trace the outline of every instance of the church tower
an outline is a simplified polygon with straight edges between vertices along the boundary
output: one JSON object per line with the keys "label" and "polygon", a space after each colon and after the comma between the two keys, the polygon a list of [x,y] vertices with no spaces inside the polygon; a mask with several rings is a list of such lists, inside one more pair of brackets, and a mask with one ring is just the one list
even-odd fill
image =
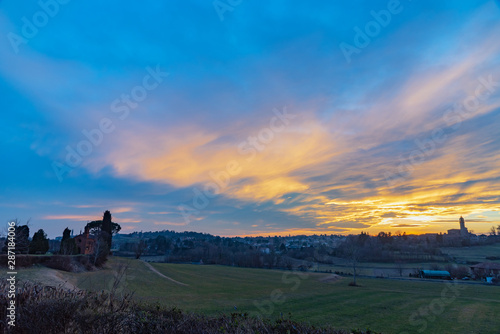
{"label": "church tower", "polygon": [[465,221],[463,217],[461,216],[459,220],[460,226],[460,234],[462,238],[465,238],[469,236],[469,234],[468,230],[465,226]]}

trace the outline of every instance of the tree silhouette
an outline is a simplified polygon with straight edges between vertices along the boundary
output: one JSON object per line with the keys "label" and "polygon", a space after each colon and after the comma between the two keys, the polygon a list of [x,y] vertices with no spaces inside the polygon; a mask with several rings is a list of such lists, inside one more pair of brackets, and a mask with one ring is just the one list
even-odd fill
{"label": "tree silhouette", "polygon": [[32,254],[45,254],[49,249],[49,241],[46,234],[43,229],[39,229],[33,236],[32,240],[29,245],[29,253]]}
{"label": "tree silhouette", "polygon": [[136,259],[140,259],[141,255],[147,250],[147,245],[145,241],[146,240],[141,239],[135,246],[134,253],[135,253],[135,257]]}
{"label": "tree silhouette", "polygon": [[356,277],[357,271],[356,273],[357,265],[357,264],[360,258],[360,248],[361,250],[360,241],[358,237],[358,236],[351,235],[347,237],[348,238],[344,241],[344,245],[345,252],[348,258],[351,262],[353,270],[353,282],[349,284],[357,287]]}
{"label": "tree silhouette", "polygon": [[91,255],[91,260],[94,265],[98,267],[101,267],[107,260],[108,255],[110,251],[108,247],[107,241],[103,236],[104,233],[101,231],[94,233],[94,250],[92,254]]}
{"label": "tree silhouette", "polygon": [[65,228],[61,242],[60,250],[60,254],[67,255],[72,255],[77,253],[77,249],[75,240],[71,237],[71,230],[68,229],[70,228]]}
{"label": "tree silhouette", "polygon": [[111,249],[112,233],[112,218],[111,214],[109,210],[106,210],[104,213],[102,223],[102,232],[106,233],[102,236],[104,237],[108,245],[108,248]]}
{"label": "tree silhouette", "polygon": [[109,249],[111,249],[112,235],[117,233],[121,230],[121,226],[119,224],[112,222],[112,217],[110,211],[106,210],[103,215],[103,220],[92,221],[87,223],[86,227],[88,227],[92,234],[97,235],[105,240]]}
{"label": "tree silhouette", "polygon": [[[29,250],[30,241],[29,240],[29,228],[28,224],[29,222],[25,225],[19,225],[17,224],[17,220],[15,220],[16,224],[15,233],[15,250],[16,254],[27,254]],[[7,238],[4,246],[2,249],[3,252],[7,252],[9,239]]]}

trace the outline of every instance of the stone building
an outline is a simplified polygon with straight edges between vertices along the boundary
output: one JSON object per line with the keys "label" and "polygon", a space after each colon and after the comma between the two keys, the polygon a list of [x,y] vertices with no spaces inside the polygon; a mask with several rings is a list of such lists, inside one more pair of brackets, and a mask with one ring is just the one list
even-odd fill
{"label": "stone building", "polygon": [[465,219],[461,216],[459,220],[460,228],[461,229],[449,229],[445,235],[444,233],[444,241],[449,244],[451,244],[460,242],[465,241],[470,239],[470,234],[468,230],[465,226]]}
{"label": "stone building", "polygon": [[84,233],[76,236],[74,238],[77,248],[78,254],[93,254],[94,250],[95,240],[93,236],[89,234],[89,227],[86,226],[85,229]]}

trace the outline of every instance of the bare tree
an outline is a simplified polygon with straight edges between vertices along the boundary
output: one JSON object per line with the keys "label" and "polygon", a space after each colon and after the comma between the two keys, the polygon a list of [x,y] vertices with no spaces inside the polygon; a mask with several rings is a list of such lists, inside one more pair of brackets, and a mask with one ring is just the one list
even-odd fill
{"label": "bare tree", "polygon": [[404,276],[403,275],[404,268],[403,266],[403,262],[404,264],[403,260],[400,259],[396,261],[396,267],[400,277]]}
{"label": "bare tree", "polygon": [[113,275],[113,279],[110,291],[110,295],[114,297],[117,293],[119,288],[123,288],[123,286],[126,282],[126,273],[129,268],[130,264],[130,260],[125,262],[120,262],[117,267],[116,270]]}
{"label": "bare tree", "polygon": [[140,258],[147,248],[147,244],[144,239],[140,239],[138,243],[136,244],[134,248],[135,256],[136,259],[140,259]]}
{"label": "bare tree", "polygon": [[357,271],[356,273],[357,264],[359,260],[360,256],[360,245],[359,245],[357,236],[348,236],[348,237],[345,242],[345,251],[348,258],[351,262],[353,270],[353,282],[349,285],[357,286],[356,279]]}
{"label": "bare tree", "polygon": [[90,256],[94,266],[100,267],[101,266],[106,262],[108,254],[109,254],[109,249],[107,240],[100,234],[102,233],[95,233],[94,236],[94,253]]}

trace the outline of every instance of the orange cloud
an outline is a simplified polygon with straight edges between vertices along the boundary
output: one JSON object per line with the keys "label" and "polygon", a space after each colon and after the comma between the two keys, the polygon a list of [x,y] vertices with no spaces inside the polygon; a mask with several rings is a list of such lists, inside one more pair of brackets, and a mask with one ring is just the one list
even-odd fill
{"label": "orange cloud", "polygon": [[50,215],[42,217],[42,219],[47,220],[68,220],[87,221],[93,220],[95,219],[93,216],[83,215]]}
{"label": "orange cloud", "polygon": [[[384,176],[387,171],[397,169],[400,157],[392,150],[400,140],[410,147],[403,159],[419,148],[413,138],[428,139],[433,130],[448,127],[443,117],[448,105],[463,101],[476,93],[478,78],[492,75],[497,82],[500,78],[500,70],[493,60],[500,50],[494,28],[491,35],[479,36],[468,52],[462,52],[463,58],[457,58],[453,49],[432,67],[422,69],[404,80],[398,89],[385,92],[373,100],[366,101],[361,98],[358,113],[332,112],[329,120],[321,117],[323,110],[289,110],[297,116],[282,131],[274,133],[261,149],[244,144],[250,136],[256,136],[269,126],[269,117],[261,120],[249,119],[233,123],[225,123],[215,130],[203,124],[193,122],[173,128],[158,128],[154,124],[138,126],[132,131],[123,130],[117,136],[117,144],[110,153],[96,162],[96,169],[111,165],[119,176],[131,176],[142,180],[162,182],[179,187],[200,186],[217,181],[210,175],[225,173],[230,176],[228,184],[220,189],[223,196],[256,203],[271,201],[277,211],[303,218],[309,225],[307,229],[280,229],[291,234],[336,229],[348,232],[364,229],[375,231],[379,229],[418,229],[424,232],[443,228],[439,220],[462,215],[481,214],[498,208],[500,185],[494,181],[500,179],[500,162],[497,152],[488,151],[484,146],[488,143],[482,134],[457,131],[447,134],[446,141],[436,143],[432,153],[425,156],[399,184],[392,186],[387,183]],[[471,121],[500,107],[499,95],[491,94],[491,98],[482,102],[464,121]],[[230,162],[237,162],[238,172],[230,175],[226,172]],[[156,222],[157,225],[184,226],[175,222]],[[257,233],[270,233],[277,230],[270,227]]]}

